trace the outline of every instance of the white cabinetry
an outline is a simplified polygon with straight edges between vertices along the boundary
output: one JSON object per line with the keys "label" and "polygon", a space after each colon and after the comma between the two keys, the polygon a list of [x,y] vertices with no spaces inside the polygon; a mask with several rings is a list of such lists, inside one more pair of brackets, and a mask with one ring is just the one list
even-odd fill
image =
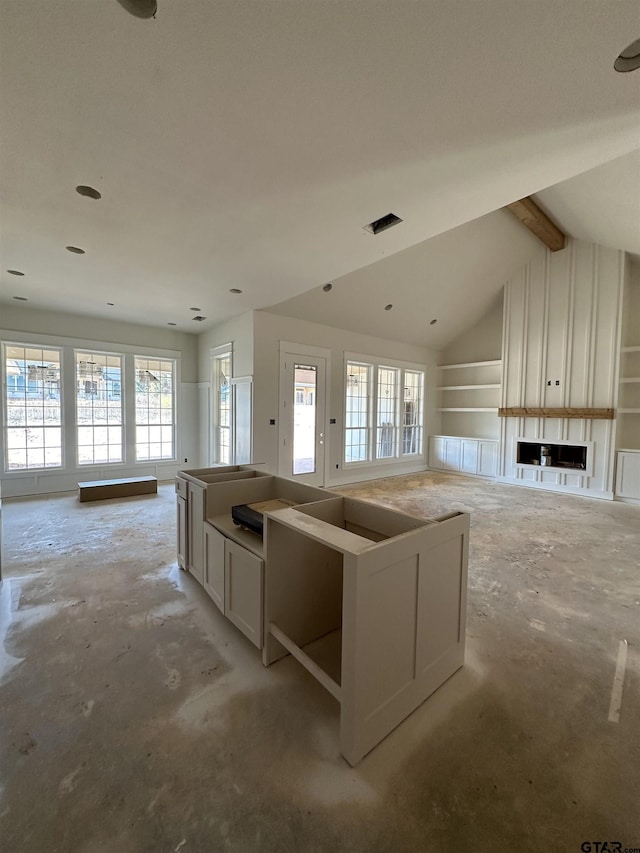
{"label": "white cabinetry", "polygon": [[224,612],[228,619],[258,648],[262,649],[262,617],[264,562],[260,557],[238,544],[228,539],[225,542],[225,562],[224,567],[225,599]]}
{"label": "white cabinetry", "polygon": [[225,609],[225,537],[209,523],[205,521],[205,569],[203,586],[219,609],[224,613]]}
{"label": "white cabinetry", "polygon": [[188,481],[187,485],[188,491],[187,525],[188,529],[187,565],[189,571],[202,585],[204,578],[204,530],[205,508],[205,487]]}
{"label": "white cabinetry", "polygon": [[619,450],[616,455],[616,474],[615,493],[617,497],[640,501],[640,450]]}
{"label": "white cabinetry", "polygon": [[429,436],[429,467],[433,469],[444,470],[490,477],[497,477],[498,440],[493,439],[480,439],[468,437],[446,436]]}

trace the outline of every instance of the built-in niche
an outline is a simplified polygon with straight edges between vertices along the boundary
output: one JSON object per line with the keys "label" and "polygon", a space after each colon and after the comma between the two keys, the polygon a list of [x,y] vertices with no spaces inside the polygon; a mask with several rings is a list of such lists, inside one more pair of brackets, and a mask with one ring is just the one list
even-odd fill
{"label": "built-in niche", "polygon": [[514,464],[518,467],[538,467],[544,470],[580,473],[591,477],[592,469],[593,442],[575,442],[560,440],[553,440],[516,438],[514,442],[515,456]]}

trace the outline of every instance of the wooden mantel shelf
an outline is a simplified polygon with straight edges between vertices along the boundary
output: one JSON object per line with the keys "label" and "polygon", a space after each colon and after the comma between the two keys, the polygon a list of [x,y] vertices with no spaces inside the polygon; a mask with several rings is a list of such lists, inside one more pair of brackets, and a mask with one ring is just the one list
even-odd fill
{"label": "wooden mantel shelf", "polygon": [[498,417],[528,417],[551,418],[586,419],[614,419],[615,415],[614,409],[610,408],[545,408],[523,407],[512,407],[508,408],[498,408]]}

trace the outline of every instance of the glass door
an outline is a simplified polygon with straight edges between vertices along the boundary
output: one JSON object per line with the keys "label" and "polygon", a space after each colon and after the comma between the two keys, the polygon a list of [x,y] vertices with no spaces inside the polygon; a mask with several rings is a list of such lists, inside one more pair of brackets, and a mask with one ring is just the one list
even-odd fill
{"label": "glass door", "polygon": [[320,485],[324,484],[325,448],[325,388],[326,362],[324,358],[292,353],[281,353],[281,402],[279,472],[283,476],[296,478],[312,484]]}

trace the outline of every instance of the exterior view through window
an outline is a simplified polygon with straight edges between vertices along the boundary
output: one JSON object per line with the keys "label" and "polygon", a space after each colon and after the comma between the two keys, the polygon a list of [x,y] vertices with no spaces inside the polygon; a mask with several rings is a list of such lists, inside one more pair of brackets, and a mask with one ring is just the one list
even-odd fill
{"label": "exterior view through window", "polygon": [[6,470],[53,468],[62,466],[62,426],[60,350],[17,345],[5,345],[4,352],[6,431]]}
{"label": "exterior view through window", "polygon": [[174,385],[175,363],[171,360],[147,358],[135,356],[135,367],[136,430],[135,435],[136,461],[171,459],[175,458],[174,445]]}
{"label": "exterior view through window", "polygon": [[215,397],[214,410],[215,440],[214,457],[216,462],[222,464],[229,464],[231,460],[231,388],[230,384],[231,372],[231,352],[226,352],[213,357],[213,382]]}
{"label": "exterior view through window", "polygon": [[423,454],[424,410],[424,371],[372,364],[349,359],[346,363],[345,386],[345,415],[344,464],[369,462]]}
{"label": "exterior view through window", "polygon": [[79,465],[102,463],[114,463],[123,461],[123,426],[122,373],[122,357],[118,355],[81,351],[76,353],[76,405],[77,451]]}

